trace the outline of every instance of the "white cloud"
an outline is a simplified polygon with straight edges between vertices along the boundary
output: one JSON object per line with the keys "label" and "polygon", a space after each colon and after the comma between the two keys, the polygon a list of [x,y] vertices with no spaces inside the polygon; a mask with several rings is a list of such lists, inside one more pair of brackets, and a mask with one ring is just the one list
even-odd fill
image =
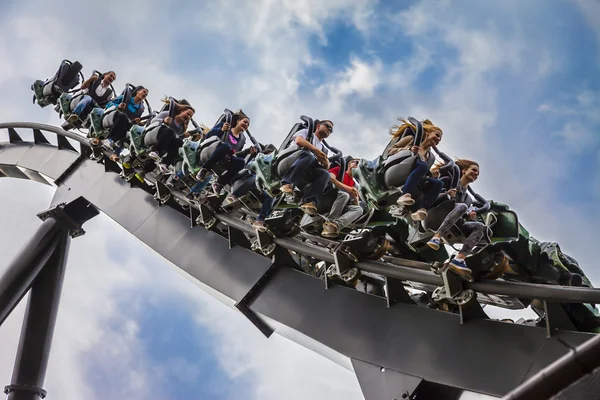
{"label": "white cloud", "polygon": [[[515,207],[528,229],[544,239],[559,241],[565,251],[579,259],[587,272],[595,256],[580,237],[594,237],[596,214],[586,214],[560,193],[560,181],[567,176],[565,165],[573,165],[572,153],[557,149],[542,149],[545,132],[536,132],[534,115],[539,102],[521,115],[506,114],[506,108],[548,83],[544,80],[564,65],[550,59],[552,37],[542,40],[525,29],[548,29],[543,19],[537,19],[536,2],[517,6],[504,2],[475,2],[461,8],[449,1],[419,1],[406,11],[388,17],[399,27],[390,37],[401,35],[411,46],[399,46],[397,58],[372,51],[369,57],[357,55],[344,64],[332,66],[310,52],[315,37],[326,44],[329,26],[340,21],[346,22],[377,44],[377,23],[388,18],[373,14],[375,3],[364,0],[243,2],[230,0],[182,4],[175,8],[160,2],[103,2],[103,19],[89,18],[91,6],[71,7],[65,1],[50,3],[39,0],[15,6],[13,13],[0,16],[0,90],[11,95],[0,97],[3,118],[59,123],[52,111],[31,105],[30,82],[53,74],[62,56],[82,61],[87,74],[92,68],[117,70],[119,89],[125,81],[149,86],[152,105],[165,94],[185,97],[196,106],[198,118],[210,125],[224,107],[242,108],[251,115],[253,133],[262,141],[278,144],[301,113],[334,120],[337,129],[330,142],[355,156],[374,158],[388,140],[387,131],[397,115],[430,118],[445,130],[442,148],[452,155],[477,159],[482,165],[482,179],[474,185],[481,193]],[[126,271],[104,259],[102,266],[89,266],[67,279],[93,286],[71,284],[63,299],[63,325],[82,332],[78,337],[57,331],[55,350],[62,358],[70,375],[49,375],[49,384],[57,393],[78,382],[75,389],[60,398],[87,398],[90,390],[81,373],[78,355],[110,341],[115,346],[105,349],[106,357],[93,359],[100,365],[111,363],[112,351],[124,355],[126,360],[140,356],[135,308],[122,319],[111,295],[149,284],[142,267]],[[282,339],[264,340],[258,333],[242,343],[237,335],[239,329],[254,329],[236,313],[210,308],[196,289],[173,278],[164,293],[185,292],[191,307],[201,303],[209,311],[193,315],[201,323],[214,328],[223,341],[216,344],[223,366],[234,376],[253,376],[257,393],[267,398],[280,396],[291,378],[300,372],[307,372],[296,398],[318,398],[320,393],[333,393],[325,377],[330,373],[345,383],[339,392],[344,399],[356,394],[356,384],[345,370],[332,368],[313,354],[307,355]],[[567,124],[558,126],[555,133],[574,138],[578,149],[588,145],[589,136],[570,121],[579,117],[563,110]],[[123,390],[137,390],[142,383],[160,376],[160,371],[136,369],[129,375],[126,361],[121,372],[135,383]],[[310,67],[318,69],[326,75],[320,97],[311,89],[303,88]],[[539,111],[559,112],[564,102],[557,96],[545,100]],[[66,21],[85,21],[87,34],[77,34]],[[594,102],[586,93],[575,101],[592,109]],[[594,2],[580,0],[591,19]],[[503,97],[507,86],[515,85],[511,98]],[[507,141],[508,133],[521,133],[519,140]],[[422,91],[419,82],[431,79],[430,87]],[[116,321],[111,329],[105,329],[105,320]],[[141,280],[133,279],[132,271],[143,275]],[[107,240],[98,232],[98,243]]]}

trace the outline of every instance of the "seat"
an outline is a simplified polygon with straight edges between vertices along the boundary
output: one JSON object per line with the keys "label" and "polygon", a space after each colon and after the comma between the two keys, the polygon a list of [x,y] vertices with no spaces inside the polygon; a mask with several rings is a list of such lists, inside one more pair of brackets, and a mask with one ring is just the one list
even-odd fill
{"label": "seat", "polygon": [[78,62],[72,62],[68,60],[63,60],[54,76],[46,81],[37,80],[31,87],[34,92],[34,102],[36,102],[42,107],[52,104],[54,105],[61,94],[74,88],[81,83],[82,76],[81,71],[83,66]]}

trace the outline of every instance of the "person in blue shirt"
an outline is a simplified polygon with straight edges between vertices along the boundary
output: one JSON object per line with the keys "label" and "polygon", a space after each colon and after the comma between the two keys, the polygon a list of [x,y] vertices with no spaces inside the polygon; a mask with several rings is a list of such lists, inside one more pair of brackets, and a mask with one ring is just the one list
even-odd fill
{"label": "person in blue shirt", "polygon": [[123,101],[125,96],[121,95],[112,100],[106,105],[106,109],[115,106],[117,107],[116,115],[114,117],[114,121],[105,144],[112,148],[115,142],[122,141],[125,137],[127,132],[133,124],[139,124],[141,120],[140,119],[145,109],[143,102],[148,97],[148,90],[141,85],[134,90],[130,99],[127,104]]}

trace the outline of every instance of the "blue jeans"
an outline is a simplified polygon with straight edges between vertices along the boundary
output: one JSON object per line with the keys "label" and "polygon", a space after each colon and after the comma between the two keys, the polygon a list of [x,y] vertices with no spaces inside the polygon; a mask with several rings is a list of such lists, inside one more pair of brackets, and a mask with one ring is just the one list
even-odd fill
{"label": "blue jeans", "polygon": [[89,106],[92,106],[93,102],[93,99],[88,95],[84,95],[78,104],[73,111],[74,114],[81,115],[85,108]]}
{"label": "blue jeans", "polygon": [[[292,184],[302,190],[303,196],[302,203],[312,202],[318,204],[330,180],[330,175],[328,171],[321,166],[313,155],[307,150],[303,150],[299,158],[295,161],[282,179],[282,184]],[[307,181],[309,185],[305,185]]]}
{"label": "blue jeans", "polygon": [[[263,199],[260,211],[259,211],[257,219],[259,221],[264,221],[269,214],[272,210],[276,199],[270,196],[264,191],[262,193]],[[250,191],[256,188],[256,176],[254,175],[249,178],[237,189],[231,194],[236,197],[240,197],[244,195]]]}
{"label": "blue jeans", "polygon": [[436,200],[441,192],[443,187],[443,182],[442,180],[430,177],[426,177],[426,175],[429,170],[429,166],[418,157],[414,167],[402,189],[402,193],[406,194],[410,193],[414,199],[416,190],[418,185],[423,194],[423,198],[420,207],[426,209],[426,210],[430,208]]}
{"label": "blue jeans", "polygon": [[210,173],[203,181],[199,181],[194,184],[190,189],[190,194],[197,193],[201,192],[209,183],[212,177]]}
{"label": "blue jeans", "polygon": [[[226,172],[218,178],[218,183],[222,185],[230,184],[234,176],[244,168],[245,164],[244,159],[231,155],[229,161],[226,165]],[[216,163],[221,162],[225,163],[227,155],[231,153],[232,149],[229,144],[221,143],[217,147],[211,156],[202,167],[206,169],[211,170]]]}

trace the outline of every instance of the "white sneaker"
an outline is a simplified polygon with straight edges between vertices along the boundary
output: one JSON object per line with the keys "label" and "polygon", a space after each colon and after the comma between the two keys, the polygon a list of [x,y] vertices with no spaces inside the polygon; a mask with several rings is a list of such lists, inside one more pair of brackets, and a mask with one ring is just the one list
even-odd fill
{"label": "white sneaker", "polygon": [[427,215],[428,215],[426,210],[422,208],[418,210],[415,213],[411,214],[411,218],[416,221],[421,221],[425,219],[426,219]]}
{"label": "white sneaker", "polygon": [[148,157],[156,161],[160,161],[161,159],[161,158],[157,152],[153,151],[149,153],[148,152]]}
{"label": "white sneaker", "polygon": [[414,204],[415,202],[410,193],[406,193],[408,194],[404,194],[397,199],[397,204],[403,206],[410,206]]}
{"label": "white sneaker", "polygon": [[158,168],[160,172],[164,174],[168,174],[170,171],[168,166],[164,164],[158,164]]}

